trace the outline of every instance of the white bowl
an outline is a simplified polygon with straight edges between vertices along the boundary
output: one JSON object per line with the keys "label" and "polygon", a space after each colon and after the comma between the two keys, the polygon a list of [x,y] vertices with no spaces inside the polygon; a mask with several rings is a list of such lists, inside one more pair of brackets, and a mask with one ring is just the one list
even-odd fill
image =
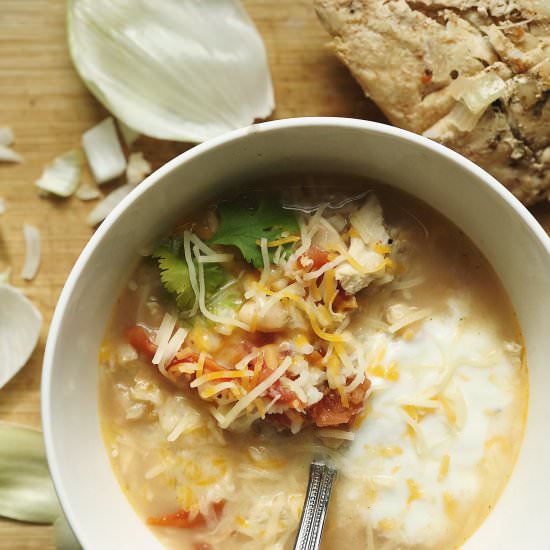
{"label": "white bowl", "polygon": [[74,267],[63,290],[53,318],[45,354],[42,389],[42,414],[47,454],[53,479],[66,515],[83,546],[88,550],[157,549],[162,547],[134,512],[116,481],[102,441],[98,419],[98,349],[116,297],[139,257],[139,250],[166,231],[187,210],[210,193],[243,179],[278,172],[311,170],[362,174],[405,190],[440,211],[472,238],[498,272],[515,308],[525,337],[531,390],[526,436],[512,478],[493,512],[462,549],[467,550],[548,549],[550,517],[550,438],[547,427],[550,416],[550,324],[550,240],[527,210],[493,178],[472,163],[448,149],[422,137],[386,125],[349,119],[329,118],[301,118],[266,123],[235,131],[189,150],[154,173],[117,207],[90,240]]}

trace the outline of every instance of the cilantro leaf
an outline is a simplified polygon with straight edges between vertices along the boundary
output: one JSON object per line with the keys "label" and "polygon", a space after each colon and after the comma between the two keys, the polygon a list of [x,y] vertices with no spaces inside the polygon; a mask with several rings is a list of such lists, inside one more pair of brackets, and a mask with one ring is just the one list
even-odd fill
{"label": "cilantro leaf", "polygon": [[[263,196],[255,208],[249,208],[240,200],[221,203],[218,208],[220,219],[220,224],[216,233],[209,242],[213,244],[230,245],[239,248],[245,260],[260,269],[263,265],[260,246],[256,243],[263,237],[271,241],[282,237],[282,232],[297,233],[299,228],[296,218],[293,212],[283,209],[279,201],[272,196]],[[271,249],[270,256],[275,252]]]}
{"label": "cilantro leaf", "polygon": [[[195,295],[191,285],[188,265],[186,261],[182,256],[182,245],[181,241],[173,239],[158,248],[151,256],[157,259],[161,281],[166,290],[175,297],[178,308],[183,311],[191,309],[195,300]],[[205,264],[204,269],[205,289],[207,298],[211,295],[227,281],[227,273],[223,268],[216,264]],[[195,269],[198,271],[197,263],[194,261]]]}

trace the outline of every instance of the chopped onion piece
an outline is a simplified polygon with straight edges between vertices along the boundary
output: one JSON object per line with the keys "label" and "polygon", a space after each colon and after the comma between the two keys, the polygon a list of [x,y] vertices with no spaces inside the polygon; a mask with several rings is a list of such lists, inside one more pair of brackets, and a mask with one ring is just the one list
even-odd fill
{"label": "chopped onion piece", "polygon": [[4,127],[0,127],[0,145],[3,146],[8,147],[13,144],[14,138],[13,132],[10,127],[2,126]]}
{"label": "chopped onion piece", "polygon": [[49,164],[45,168],[40,178],[36,181],[36,185],[44,191],[63,197],[67,197],[73,194],[77,188],[80,180],[81,172],[83,161],[83,153],[79,150],[75,149],[67,152],[57,157]]}
{"label": "chopped onion piece", "polygon": [[132,128],[127,125],[121,120],[117,120],[118,125],[120,132],[127,147],[131,147],[140,136],[141,134]]}
{"label": "chopped onion piece", "polygon": [[82,143],[93,175],[97,183],[101,184],[111,180],[123,174],[126,168],[126,161],[118,137],[113,119],[109,117],[82,135]]}
{"label": "chopped onion piece", "polygon": [[35,523],[52,523],[62,514],[49,473],[41,432],[36,430],[0,421],[0,515],[12,519]]}
{"label": "chopped onion piece", "polygon": [[89,201],[97,199],[101,197],[101,194],[99,190],[96,186],[93,186],[88,183],[84,183],[76,190],[76,197],[83,201]]}
{"label": "chopped onion piece", "polygon": [[458,132],[458,134],[472,131],[476,126],[483,113],[476,114],[469,110],[463,103],[458,101],[448,114],[443,117],[432,126],[425,131],[422,135],[430,139],[443,140],[447,140],[452,139]]}
{"label": "chopped onion piece", "polygon": [[151,164],[146,160],[141,152],[134,152],[129,155],[127,168],[126,169],[126,173],[127,183],[134,185],[139,184],[152,170]]}
{"label": "chopped onion piece", "polygon": [[506,83],[496,73],[488,72],[481,75],[472,80],[470,86],[462,93],[461,100],[468,108],[472,113],[477,114],[484,112],[489,105],[503,95],[506,89]]}
{"label": "chopped onion piece", "polygon": [[2,271],[0,271],[0,285],[10,285],[11,274],[12,270],[10,266]]}
{"label": "chopped onion piece", "polygon": [[68,5],[68,41],[73,61],[84,82],[100,102],[120,120],[133,129],[151,137],[183,141],[200,142],[231,130],[251,124],[255,119],[268,117],[274,106],[273,90],[264,45],[256,28],[239,1],[167,0],[160,2],[148,2],[121,0],[71,0]]}
{"label": "chopped onion piece", "polygon": [[38,310],[20,291],[9,285],[6,280],[6,284],[0,284],[0,331],[0,378],[0,388],[4,386],[26,363],[30,357],[38,341],[42,324],[42,316]]}
{"label": "chopped onion piece", "polygon": [[8,147],[0,145],[0,162],[5,162],[18,163],[22,162],[23,158],[17,153]]}
{"label": "chopped onion piece", "polygon": [[21,277],[26,280],[32,280],[37,275],[41,260],[41,235],[38,228],[29,224],[24,224],[23,229],[26,246],[25,260],[23,268],[21,272]]}
{"label": "chopped onion piece", "polygon": [[87,223],[92,226],[96,226],[105,219],[105,218],[122,200],[126,196],[134,189],[134,185],[126,184],[119,187],[114,190],[101,201],[97,204],[87,217]]}

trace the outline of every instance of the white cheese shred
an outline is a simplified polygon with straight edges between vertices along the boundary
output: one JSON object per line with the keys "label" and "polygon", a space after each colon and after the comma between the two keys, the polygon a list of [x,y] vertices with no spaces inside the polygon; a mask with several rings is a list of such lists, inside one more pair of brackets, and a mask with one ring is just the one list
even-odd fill
{"label": "white cheese shred", "polygon": [[180,327],[176,331],[172,337],[167,344],[163,355],[159,363],[159,369],[163,375],[167,375],[166,367],[174,358],[182,346],[187,336],[188,331]]}
{"label": "white cheese shred", "polygon": [[272,385],[280,378],[281,378],[289,367],[292,361],[290,357],[286,357],[276,370],[267,378],[246,395],[238,401],[225,417],[221,419],[220,426],[224,429],[228,428],[241,413]]}
{"label": "white cheese shred", "polygon": [[163,357],[167,345],[173,332],[176,322],[176,318],[170,314],[166,313],[157,332],[154,343],[157,345],[157,349],[152,361],[153,364],[158,365]]}
{"label": "white cheese shred", "polygon": [[407,315],[388,326],[388,331],[393,334],[397,332],[403,328],[413,323],[421,320],[427,317],[431,314],[431,310],[427,308],[425,308],[415,311]]}
{"label": "white cheese shred", "polygon": [[202,255],[198,257],[198,263],[220,263],[231,262],[234,258],[232,254],[217,253],[210,255]]}
{"label": "white cheese shred", "polygon": [[328,271],[334,268],[342,263],[346,260],[346,256],[340,255],[333,260],[325,264],[317,270],[304,274],[303,279],[306,281],[316,279]]}
{"label": "white cheese shred", "polygon": [[355,439],[355,434],[351,431],[335,429],[323,429],[318,431],[317,430],[317,435],[322,438],[326,438],[337,439],[352,441]]}
{"label": "white cheese shred", "polygon": [[[249,325],[241,321],[232,318],[219,316],[211,312],[206,308],[205,299],[206,298],[205,293],[204,268],[202,263],[198,263],[199,287],[199,294],[198,296],[199,308],[203,316],[213,322],[223,325],[235,326],[244,330],[250,331]],[[198,258],[198,251],[195,247],[194,251],[197,258]]]}
{"label": "white cheese shred", "polygon": [[189,231],[184,231],[184,256],[188,267],[190,283],[195,297],[194,303],[189,313],[190,318],[197,313],[199,305],[199,286],[195,266],[193,260],[193,255],[191,249],[191,241],[192,233]]}
{"label": "white cheese shred", "polygon": [[259,353],[258,351],[254,351],[242,358],[239,362],[235,364],[235,369],[238,370],[242,370],[246,369],[249,363],[258,357]]}

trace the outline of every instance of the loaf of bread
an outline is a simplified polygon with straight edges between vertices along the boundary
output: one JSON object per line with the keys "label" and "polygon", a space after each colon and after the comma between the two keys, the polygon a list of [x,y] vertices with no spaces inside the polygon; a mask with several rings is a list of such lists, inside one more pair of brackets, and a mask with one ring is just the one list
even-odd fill
{"label": "loaf of bread", "polygon": [[337,55],[348,67],[365,92],[383,111],[391,123],[434,139],[463,154],[491,173],[527,205],[550,199],[550,5],[547,0],[314,0],[317,13],[324,26],[332,36],[332,46]]}

